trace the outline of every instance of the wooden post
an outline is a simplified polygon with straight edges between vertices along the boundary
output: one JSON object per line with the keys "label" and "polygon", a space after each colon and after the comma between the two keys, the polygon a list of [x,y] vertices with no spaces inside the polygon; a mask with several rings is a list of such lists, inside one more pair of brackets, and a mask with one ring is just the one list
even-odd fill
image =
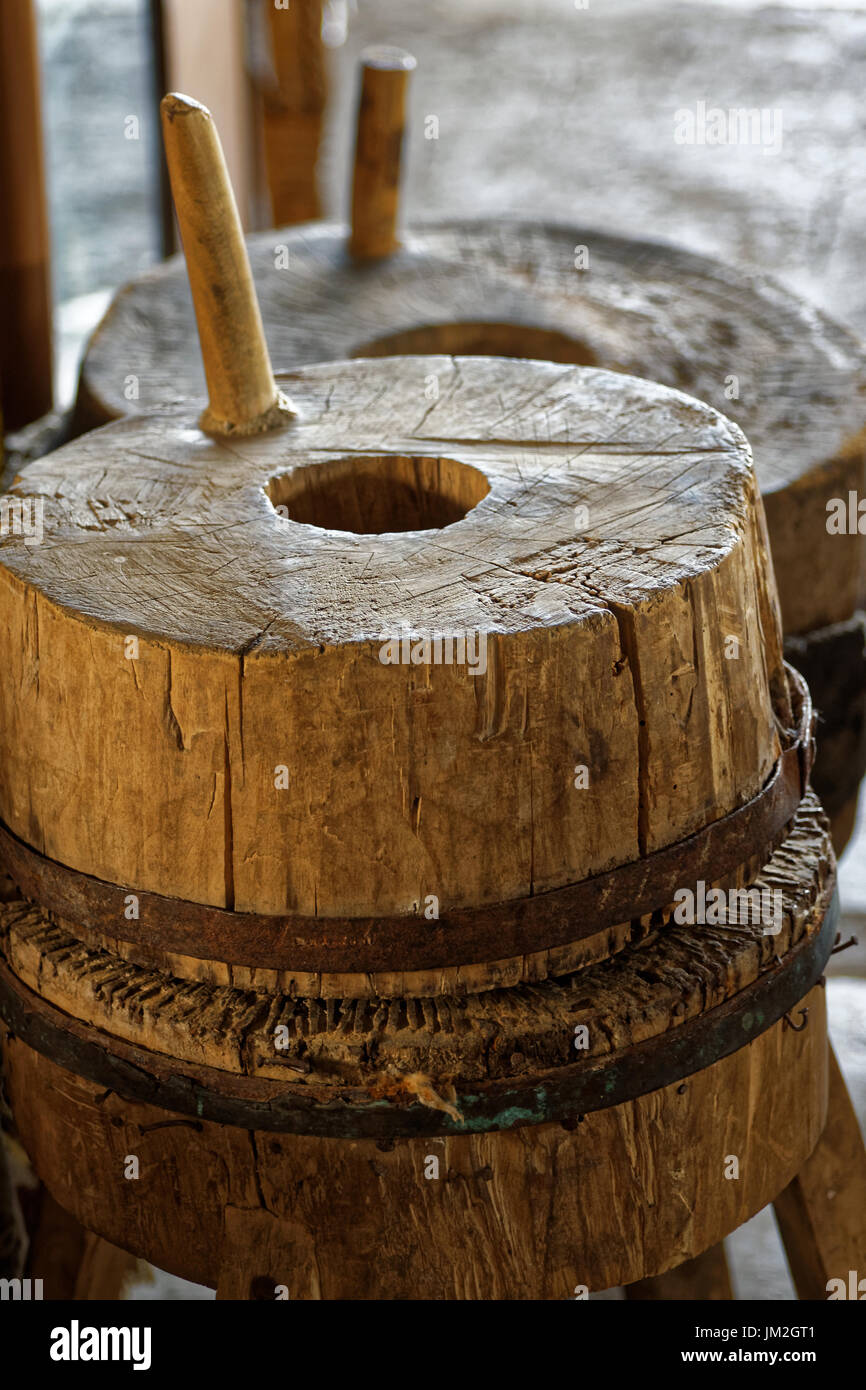
{"label": "wooden post", "polygon": [[859,1297],[849,1291],[850,1271],[857,1271],[855,1285],[866,1271],[866,1156],[857,1118],[832,1047],[829,1058],[829,1099],[827,1124],[817,1146],[791,1183],[774,1201],[774,1212],[798,1298],[809,1300],[827,1300],[832,1280],[841,1280],[845,1297]]}
{"label": "wooden post", "polygon": [[16,429],[46,413],[52,406],[52,367],[48,221],[45,194],[37,32],[33,0],[0,0],[0,199],[4,210],[0,219],[0,382],[2,386],[2,412],[6,429]]}
{"label": "wooden post", "polygon": [[382,46],[365,50],[362,56],[362,78],[359,105],[352,196],[350,253],[357,261],[384,258],[399,246],[395,231],[397,216],[401,156],[405,119],[405,97],[409,73],[417,64],[412,56],[397,48]]}
{"label": "wooden post", "polygon": [[273,65],[262,84],[262,128],[266,173],[274,227],[318,219],[322,212],[317,180],[317,163],[327,98],[327,77],[324,46],[321,38],[323,0],[294,0],[288,8],[269,7],[269,44]]}
{"label": "wooden post", "polygon": [[201,429],[220,434],[247,434],[261,432],[286,422],[295,414],[275,383],[242,230],[220,142],[210,111],[198,103],[180,94],[168,94],[161,103],[164,142],[176,211],[185,253],[209,395],[209,406],[200,419]]}

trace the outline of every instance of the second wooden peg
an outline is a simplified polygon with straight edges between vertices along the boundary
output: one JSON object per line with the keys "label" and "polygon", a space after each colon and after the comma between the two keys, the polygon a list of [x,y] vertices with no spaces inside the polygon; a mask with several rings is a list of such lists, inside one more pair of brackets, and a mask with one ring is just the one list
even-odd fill
{"label": "second wooden peg", "polygon": [[405,119],[405,97],[409,74],[416,65],[415,59],[403,50],[381,45],[364,51],[361,61],[362,70],[352,194],[350,253],[356,260],[372,260],[387,256],[399,246],[395,233],[397,217],[401,158]]}

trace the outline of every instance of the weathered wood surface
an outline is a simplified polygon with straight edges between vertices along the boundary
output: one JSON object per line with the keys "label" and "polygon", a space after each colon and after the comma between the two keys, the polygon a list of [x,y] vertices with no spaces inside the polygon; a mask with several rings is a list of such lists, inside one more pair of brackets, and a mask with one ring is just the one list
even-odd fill
{"label": "weathered wood surface", "polygon": [[[828,1122],[815,1149],[789,1185],[774,1200],[774,1211],[799,1299],[825,1300],[831,1295],[862,1299],[866,1288],[861,1282],[866,1261],[866,1151],[857,1118],[837,1061],[831,1049],[830,1057]],[[842,1281],[840,1285],[830,1286],[832,1280]],[[852,1270],[855,1290],[852,1294]]]}
{"label": "weathered wood surface", "polygon": [[[68,923],[80,940],[140,965],[168,972],[182,979],[321,998],[422,997],[453,993],[459,995],[555,977],[609,957],[671,921],[677,889],[700,878],[708,889],[738,889],[751,884],[769,855],[783,843],[789,827],[782,827],[760,854],[753,855],[717,876],[702,833],[687,843],[701,846],[701,867],[687,870],[679,847],[671,849],[670,892],[651,910],[641,911],[638,903],[623,896],[608,925],[600,927],[591,915],[563,904],[548,912],[561,895],[493,904],[480,932],[480,909],[467,909],[463,915],[448,913],[429,934],[431,964],[394,965],[407,943],[423,946],[427,932],[404,915],[394,919],[318,919],[214,913],[207,925],[189,922],[186,945],[170,940],[156,923],[152,904],[166,905],[161,917],[191,910],[185,900],[153,898],[138,891],[141,914],[136,922],[125,921],[126,890],[100,882],[100,891],[110,891],[117,907],[92,916],[80,897],[64,909],[44,890],[45,879],[26,880],[14,870],[22,894],[40,902],[55,922]],[[512,909],[524,920],[527,907],[537,903],[546,913],[532,920],[532,932],[541,943],[547,933],[556,933],[558,941],[521,950],[506,945]],[[287,945],[291,955],[300,940],[312,964],[307,968],[282,964],[277,951]],[[338,921],[344,965],[333,964],[328,933]],[[361,952],[373,948],[384,966],[362,966]],[[625,868],[637,881],[646,859]],[[54,860],[42,860],[47,869],[67,874]],[[255,920],[261,928],[250,937],[248,923]],[[8,838],[0,835],[0,856]],[[605,876],[584,883],[610,882]],[[378,939],[387,940],[387,948],[379,949]],[[679,857],[681,866],[678,876],[673,870]],[[729,818],[710,827],[731,824]],[[618,923],[617,915],[632,914]]]}
{"label": "weathered wood surface", "polygon": [[415,66],[415,59],[400,49],[382,45],[362,53],[359,101],[352,187],[350,253],[359,262],[380,259],[391,254],[399,245],[396,232],[407,85],[409,74]]}
{"label": "weathered wood surface", "polygon": [[[347,231],[338,225],[285,231],[277,238],[288,250],[288,263],[274,255],[274,232],[250,238],[248,245],[270,350],[277,371],[309,362],[381,352],[484,352],[593,363],[661,381],[708,401],[736,419],[749,437],[766,506],[786,630],[796,634],[849,618],[864,594],[863,536],[828,534],[826,503],[854,489],[865,495],[863,439],[866,363],[859,340],[769,280],[728,269],[711,260],[669,247],[608,236],[589,229],[503,223],[415,226],[398,253],[378,266],[355,267],[347,254]],[[77,416],[82,427],[202,393],[203,383],[183,262],[176,258],[120,291],[90,344],[82,370]],[[128,374],[138,377],[139,399],[129,403],[122,394]],[[575,269],[575,253],[586,247],[590,268]]]}
{"label": "weathered wood surface", "polygon": [[[779,1022],[746,1047],[686,1079],[608,1110],[502,1133],[421,1139],[335,1141],[239,1130],[136,1103],[65,1071],[17,1038],[4,1036],[9,1089],[24,1143],[53,1196],[100,1236],[178,1274],[217,1286],[219,1298],[552,1299],[652,1277],[695,1258],[773,1198],[801,1167],[826,1122],[825,991],[818,985],[802,1003],[808,1025],[798,1032]],[[294,1027],[293,1051],[302,1031],[314,1061],[307,1075],[316,1087],[336,1072],[426,1082],[427,1104],[442,1103],[457,1072],[484,1077],[573,1063],[574,1023],[587,1024],[589,1058],[678,1028],[738,991],[819,923],[832,883],[832,855],[821,810],[810,795],[787,840],[757,882],[783,893],[781,931],[765,937],[759,927],[670,929],[567,981],[501,991],[463,1001],[402,1001],[382,1011],[303,1003],[304,1028]],[[105,1045],[127,1032],[156,1052],[189,1055],[192,1037],[201,1059],[226,1064],[219,1034],[248,1034],[245,1065],[255,1071],[272,1027],[301,1001],[276,1001],[266,1022],[259,1000],[246,996],[244,1021],[237,991],[182,986],[82,947],[13,902],[2,909],[9,960],[46,998],[92,1024]]]}
{"label": "weathered wood surface", "polygon": [[222,434],[248,434],[267,430],[292,418],[289,404],[279,393],[273,375],[236,204],[217,131],[208,109],[179,94],[168,94],[161,103],[163,137],[173,196],[184,247],[186,269],[195,306],[198,335],[210,400],[200,422],[203,429]]}
{"label": "weathered wood surface", "polygon": [[[193,1120],[131,1102],[77,1078],[6,1034],[4,1043],[9,1089],[24,1141],[43,1180],[58,1201],[103,1237],[181,1276],[223,1287],[223,1296],[263,1296],[266,1281],[287,1286],[291,1298],[478,1299],[564,1299],[580,1286],[599,1289],[654,1276],[703,1252],[771,1200],[802,1166],[825,1124],[827,1056],[824,991],[819,985],[803,1002],[810,1020],[801,1033],[778,1023],[751,1044],[682,1083],[587,1117],[573,1130],[554,1123],[497,1133],[434,1140],[344,1141],[258,1134]],[[130,1155],[139,1159],[138,1179],[124,1177]],[[425,1178],[431,1156],[439,1162],[439,1178]],[[724,1177],[733,1157],[738,1160],[739,1177]]]}
{"label": "weathered wood surface", "polygon": [[[16,495],[42,500],[47,544],[33,547],[10,535],[0,545],[0,613],[11,655],[0,686],[5,774],[0,787],[0,818],[42,853],[103,880],[239,910],[359,915],[422,914],[432,894],[441,909],[531,895],[638,858],[741,806],[762,787],[780,751],[777,723],[791,728],[775,592],[755,479],[741,432],[708,407],[646,382],[569,366],[490,359],[415,358],[311,367],[287,380],[299,419],[283,432],[223,443],[195,431],[190,413],[139,418],[90,435],[28,467]],[[412,633],[478,633],[487,640],[484,674],[466,665],[383,665],[381,647],[406,626]],[[588,786],[575,787],[575,766],[587,767]]]}
{"label": "weathered wood surface", "polygon": [[[825,817],[813,795],[808,796],[786,841],[753,881],[758,891],[780,892],[778,933],[764,934],[764,922],[720,926],[682,925],[654,931],[613,959],[558,979],[465,995],[424,998],[321,999],[263,992],[264,982],[256,981],[256,989],[201,984],[131,964],[110,950],[94,948],[25,901],[0,906],[0,940],[8,963],[21,981],[67,1015],[160,1054],[238,1074],[282,1080],[328,1101],[328,1088],[375,1086],[386,1073],[394,1076],[427,1075],[435,1095],[446,1096],[454,1085],[518,1077],[592,1058],[603,1058],[678,1028],[737,995],[818,926],[835,878]],[[586,1028],[580,1051],[574,1049],[577,1028]]]}

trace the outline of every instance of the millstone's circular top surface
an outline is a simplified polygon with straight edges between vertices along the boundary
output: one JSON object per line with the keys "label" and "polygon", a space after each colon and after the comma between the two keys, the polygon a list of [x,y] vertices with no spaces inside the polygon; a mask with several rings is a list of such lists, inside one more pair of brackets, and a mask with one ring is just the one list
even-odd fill
{"label": "millstone's circular top surface", "polygon": [[200,432],[195,410],[133,418],[82,438],[29,466],[13,494],[41,500],[45,544],[8,534],[0,550],[3,566],[55,603],[113,628],[171,642],[255,656],[334,644],[381,641],[390,633],[480,629],[509,633],[597,619],[615,603],[632,604],[719,563],[747,526],[753,479],[748,445],[735,425],[695,400],[643,381],[589,369],[518,361],[436,357],[321,365],[281,380],[300,416],[288,429],[225,442]]}
{"label": "millstone's circular top surface", "polygon": [[[743,274],[702,256],[659,244],[604,235],[592,229],[504,223],[421,225],[405,236],[402,249],[382,262],[359,267],[347,258],[345,228],[333,226],[273,230],[249,238],[250,255],[271,355],[280,371],[315,361],[390,352],[480,352],[582,362],[640,375],[684,390],[730,414],[745,429],[754,450],[759,481],[765,494],[786,487],[835,454],[866,422],[866,356],[856,337],[765,277]],[[82,372],[82,413],[96,422],[204,393],[204,381],[184,261],[178,256],[121,290],[89,345]],[[517,324],[527,329],[523,345],[502,329]],[[439,339],[422,330],[458,324]]]}

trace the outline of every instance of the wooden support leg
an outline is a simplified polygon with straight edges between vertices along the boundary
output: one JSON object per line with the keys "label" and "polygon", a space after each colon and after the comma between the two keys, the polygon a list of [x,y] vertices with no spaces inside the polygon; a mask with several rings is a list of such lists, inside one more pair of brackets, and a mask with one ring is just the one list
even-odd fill
{"label": "wooden support leg", "polygon": [[698,1256],[659,1276],[637,1281],[625,1287],[625,1298],[630,1301],[675,1301],[688,1300],[717,1301],[732,1300],[733,1293],[727,1261],[723,1245],[719,1243]]}
{"label": "wooden support leg", "polygon": [[86,1230],[47,1193],[42,1189],[37,1222],[32,1232],[26,1271],[27,1277],[43,1279],[43,1298],[55,1301],[116,1301],[122,1299],[126,1285],[142,1265],[135,1257]]}
{"label": "wooden support leg", "polygon": [[856,1278],[866,1276],[866,1150],[848,1092],[832,1048],[830,1058],[828,1122],[815,1150],[794,1179],[774,1202],[774,1211],[798,1297],[807,1300],[827,1299],[830,1279],[841,1279],[848,1289],[850,1271],[859,1271]]}
{"label": "wooden support leg", "polygon": [[74,1297],[76,1278],[83,1257],[86,1233],[83,1227],[59,1205],[43,1187],[35,1193],[35,1206],[28,1224],[30,1228],[30,1245],[27,1260],[26,1272],[29,1277],[42,1279],[43,1284],[43,1297],[47,1300],[68,1300]]}
{"label": "wooden support leg", "polygon": [[147,1266],[126,1251],[112,1244],[91,1232],[86,1232],[82,1255],[75,1282],[73,1297],[76,1301],[117,1301],[125,1298],[127,1286],[147,1270]]}

